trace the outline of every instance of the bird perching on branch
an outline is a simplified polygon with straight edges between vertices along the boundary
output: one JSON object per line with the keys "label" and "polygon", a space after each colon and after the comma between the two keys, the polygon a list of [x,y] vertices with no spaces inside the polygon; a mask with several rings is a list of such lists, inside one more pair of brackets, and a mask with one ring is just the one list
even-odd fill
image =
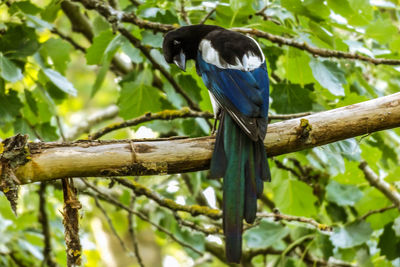
{"label": "bird perching on branch", "polygon": [[263,142],[267,129],[267,121],[269,102],[269,82],[265,58],[259,45],[255,40],[242,34],[211,25],[195,25],[178,28],[166,34],[163,43],[163,49],[165,60],[169,63],[175,63],[180,69],[185,70],[187,60],[195,59],[197,73],[201,76],[209,91],[215,115],[220,121],[210,167],[210,178],[223,178],[223,228],[226,239],[226,257],[229,262],[240,262],[242,250],[242,238],[243,218],[249,223],[253,223],[256,217],[257,205],[257,199],[263,192],[263,182],[271,179],[266,153]]}

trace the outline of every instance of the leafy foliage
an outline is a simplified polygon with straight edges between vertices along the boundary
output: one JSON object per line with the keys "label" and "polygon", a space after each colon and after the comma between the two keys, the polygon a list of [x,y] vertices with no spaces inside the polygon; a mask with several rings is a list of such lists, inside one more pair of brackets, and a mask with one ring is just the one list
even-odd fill
{"label": "leafy foliage", "polygon": [[[378,59],[400,59],[400,39],[398,32],[400,9],[396,0],[379,1],[357,0],[275,0],[269,1],[227,0],[207,2],[195,1],[137,0],[91,1],[136,16],[116,24],[120,13],[115,12],[111,18],[104,18],[102,12],[87,9],[83,4],[55,0],[41,1],[0,1],[0,138],[4,139],[18,133],[29,134],[31,140],[52,141],[87,137],[88,132],[73,133],[79,125],[93,114],[104,111],[109,105],[117,105],[119,113],[90,124],[90,133],[110,124],[167,109],[180,109],[190,104],[178,90],[177,86],[204,111],[212,111],[207,90],[195,71],[195,64],[188,62],[186,74],[164,62],[161,49],[164,30],[156,25],[173,26],[199,23],[208,15],[206,23],[228,27],[247,27],[284,37],[315,48],[357,54]],[[275,266],[305,266],[329,264],[333,266],[399,266],[400,228],[399,211],[390,207],[393,203],[381,192],[368,184],[358,166],[363,159],[395,191],[400,186],[399,129],[393,129],[271,159],[273,181],[265,185],[264,198],[259,201],[260,212],[270,212],[307,217],[319,223],[317,227],[305,222],[262,220],[244,232],[245,265],[264,266],[266,261]],[[223,265],[222,238],[219,231],[220,221],[203,216],[191,216],[184,212],[175,212],[146,196],[135,196],[129,188],[99,179],[93,183],[123,205],[141,213],[148,221],[135,216],[130,219],[125,211],[95,194],[103,209],[97,206],[92,192],[77,180],[83,211],[80,223],[84,266],[93,266],[113,262],[118,266],[137,266],[139,261],[134,259],[134,243],[139,244],[139,252],[145,266],[193,265],[196,260],[203,266],[219,266]],[[327,110],[398,92],[400,88],[400,70],[398,66],[376,65],[360,60],[356,61],[335,56],[320,57],[305,50],[304,46],[278,45],[274,40],[255,37],[265,53],[271,84],[271,114],[284,114]],[[40,266],[48,255],[60,266],[66,266],[62,218],[62,193],[59,182],[48,184],[46,191],[38,193],[38,184],[24,185],[21,191],[18,218],[14,216],[4,196],[0,194],[0,266]],[[132,178],[159,197],[169,199],[184,205],[203,205],[217,208],[221,206],[221,181],[209,180],[206,171],[189,174]],[[175,135],[202,136],[209,134],[211,122],[200,118],[154,121],[108,133],[107,139],[170,137]],[[39,200],[38,194],[45,194],[45,207],[51,232],[51,252],[46,255]],[[122,26],[137,40],[133,42],[119,31]],[[333,226],[334,232],[324,231],[324,226]],[[202,258],[199,254],[208,252],[211,256]]]}

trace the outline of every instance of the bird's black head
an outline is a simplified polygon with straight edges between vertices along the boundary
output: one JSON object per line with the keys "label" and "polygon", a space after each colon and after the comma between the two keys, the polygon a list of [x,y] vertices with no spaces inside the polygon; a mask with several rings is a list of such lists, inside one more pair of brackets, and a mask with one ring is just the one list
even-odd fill
{"label": "bird's black head", "polygon": [[196,59],[198,48],[200,42],[204,37],[206,35],[213,30],[222,29],[222,28],[217,26],[211,25],[192,25],[190,26],[184,26],[175,30],[169,32],[165,35],[163,43],[163,51],[164,57],[167,63],[174,63],[184,71],[186,67],[186,61],[190,59]]}

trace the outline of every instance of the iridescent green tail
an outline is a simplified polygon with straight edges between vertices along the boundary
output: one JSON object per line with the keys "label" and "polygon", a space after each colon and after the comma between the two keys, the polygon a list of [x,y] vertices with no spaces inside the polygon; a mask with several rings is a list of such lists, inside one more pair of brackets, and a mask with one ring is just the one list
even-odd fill
{"label": "iridescent green tail", "polygon": [[242,248],[242,232],[243,218],[249,223],[253,223],[256,217],[257,205],[257,196],[261,195],[263,191],[263,182],[270,179],[269,169],[264,146],[262,140],[252,141],[228,114],[223,114],[216,140],[215,147],[211,163],[210,172],[211,178],[224,177],[223,184],[223,227],[226,239],[226,256],[228,261],[239,263],[241,258]]}

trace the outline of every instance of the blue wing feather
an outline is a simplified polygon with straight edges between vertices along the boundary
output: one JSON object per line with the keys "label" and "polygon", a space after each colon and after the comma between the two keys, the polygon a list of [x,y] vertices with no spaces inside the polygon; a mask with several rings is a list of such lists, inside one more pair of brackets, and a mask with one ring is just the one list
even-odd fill
{"label": "blue wing feather", "polygon": [[258,68],[251,71],[243,71],[235,69],[223,69],[204,61],[199,52],[197,60],[197,68],[208,88],[215,97],[217,101],[227,108],[231,108],[240,112],[238,115],[255,118],[266,118],[268,115],[269,95],[269,81],[265,62]]}

